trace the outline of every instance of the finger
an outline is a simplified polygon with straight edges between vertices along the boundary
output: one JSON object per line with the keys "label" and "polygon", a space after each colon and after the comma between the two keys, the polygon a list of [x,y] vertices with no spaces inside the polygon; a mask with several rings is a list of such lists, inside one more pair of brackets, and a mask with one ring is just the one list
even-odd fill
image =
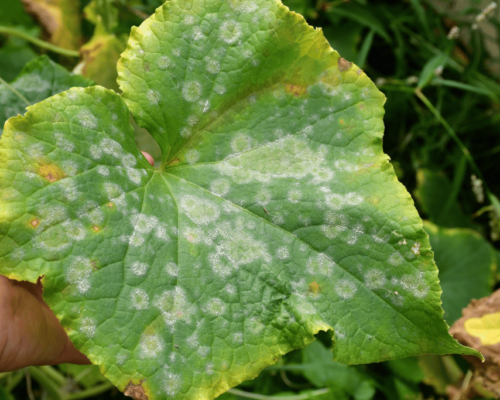
{"label": "finger", "polygon": [[147,160],[153,167],[154,165],[154,158],[148,153],[144,151],[141,151],[141,152]]}
{"label": "finger", "polygon": [[39,285],[23,282],[17,282],[0,275],[0,371],[10,371],[33,365],[43,365],[65,363],[90,364],[89,360],[75,348],[56,317],[38,294],[41,288]]}

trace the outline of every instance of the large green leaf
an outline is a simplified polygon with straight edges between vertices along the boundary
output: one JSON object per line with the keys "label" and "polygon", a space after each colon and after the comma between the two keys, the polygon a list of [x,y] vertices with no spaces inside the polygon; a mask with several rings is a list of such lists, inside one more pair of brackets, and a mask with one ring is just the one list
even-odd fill
{"label": "large green leaf", "polygon": [[443,292],[442,296],[445,320],[450,326],[461,317],[463,309],[474,299],[480,299],[491,294],[494,281],[494,275],[497,269],[497,260],[494,248],[475,231],[468,229],[448,229],[440,227],[426,221],[424,225],[426,231],[429,235],[439,272],[439,278]]}
{"label": "large green leaf", "polygon": [[[334,330],[334,358],[341,363],[366,363],[425,353],[480,354],[453,341],[442,318],[439,283],[428,240],[409,194],[398,181],[382,149],[384,97],[360,69],[344,60],[329,47],[320,30],[313,30],[302,18],[274,0],[239,1],[197,0],[191,2],[169,1],[133,32],[118,67],[123,98],[101,87],[75,88],[30,107],[26,116],[9,119],[0,144],[0,272],[12,278],[34,281],[43,275],[44,298],[66,328],[72,341],[122,390],[139,397],[146,392],[150,399],[211,399],[236,384],[253,377],[283,354],[311,342],[318,330]],[[149,130],[162,149],[163,160],[159,169],[150,166],[135,146],[129,120],[129,108],[140,125]]]}
{"label": "large green leaf", "polygon": [[82,76],[70,74],[66,69],[50,60],[47,56],[43,55],[25,65],[23,69],[16,79],[11,83],[10,87],[0,84],[0,135],[1,135],[5,121],[9,118],[18,114],[24,114],[28,102],[32,104],[36,103],[56,94],[75,86],[85,87],[94,83]]}

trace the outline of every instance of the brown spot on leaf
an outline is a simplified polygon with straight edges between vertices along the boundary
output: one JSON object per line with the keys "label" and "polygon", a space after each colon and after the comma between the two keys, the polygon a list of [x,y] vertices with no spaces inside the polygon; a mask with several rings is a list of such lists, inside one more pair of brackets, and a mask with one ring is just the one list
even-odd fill
{"label": "brown spot on leaf", "polygon": [[62,170],[57,166],[54,164],[50,164],[48,165],[44,165],[40,167],[38,172],[40,176],[41,176],[46,179],[50,182],[52,183],[61,179],[65,177],[66,176],[63,170]]}
{"label": "brown spot on leaf", "polygon": [[300,86],[290,84],[286,84],[285,87],[285,91],[292,94],[297,97],[304,95],[307,91],[307,88]]}
{"label": "brown spot on leaf", "polygon": [[32,219],[31,219],[30,223],[29,223],[31,227],[35,228],[40,224],[40,220],[38,218],[34,218]]}
{"label": "brown spot on leaf", "polygon": [[343,72],[348,70],[351,68],[352,64],[352,62],[349,62],[345,59],[341,57],[340,57],[338,61],[338,67],[339,71]]}
{"label": "brown spot on leaf", "polygon": [[95,232],[99,232],[100,230],[100,229],[96,224],[95,226],[94,224],[93,229]]}
{"label": "brown spot on leaf", "polygon": [[131,381],[126,387],[124,393],[127,396],[131,397],[136,400],[147,400],[149,399],[144,390],[142,386],[144,380],[139,383],[139,385],[134,385]]}
{"label": "brown spot on leaf", "polygon": [[108,205],[109,208],[113,208],[114,207],[114,203],[113,202],[109,202]]}

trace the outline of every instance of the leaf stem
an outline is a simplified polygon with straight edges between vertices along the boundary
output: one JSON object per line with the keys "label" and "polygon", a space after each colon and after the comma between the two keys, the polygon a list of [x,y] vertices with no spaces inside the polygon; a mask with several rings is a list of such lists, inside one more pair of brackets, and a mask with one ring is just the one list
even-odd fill
{"label": "leaf stem", "polygon": [[5,86],[15,94],[29,106],[31,106],[31,103],[18,91],[12,86],[0,77],[0,83],[4,84]]}
{"label": "leaf stem", "polygon": [[32,43],[37,46],[62,55],[69,57],[79,57],[80,55],[78,51],[66,49],[57,46],[34,37],[33,37],[18,29],[4,26],[0,26],[0,32],[7,35],[11,35],[19,37]]}
{"label": "leaf stem", "polygon": [[54,367],[48,366],[40,366],[39,369],[41,369],[50,378],[61,386],[66,382],[66,378],[56,369]]}
{"label": "leaf stem", "polygon": [[306,400],[312,397],[319,396],[325,394],[329,392],[329,388],[323,388],[303,394],[290,396],[270,396],[257,394],[244,391],[236,389],[229,389],[228,393],[235,395],[252,399],[263,400]]}
{"label": "leaf stem", "polygon": [[450,136],[456,143],[461,150],[475,174],[483,181],[484,189],[491,203],[495,209],[498,215],[500,215],[500,203],[496,197],[492,194],[481,172],[472,156],[467,148],[464,144],[460,139],[453,129],[429,100],[422,92],[418,87],[414,91],[415,95],[422,101],[441,124],[445,129]]}
{"label": "leaf stem", "polygon": [[28,367],[27,372],[47,391],[49,395],[52,400],[60,400],[64,399],[64,396],[57,386],[40,368],[36,367]]}
{"label": "leaf stem", "polygon": [[115,387],[111,382],[107,382],[102,384],[71,394],[66,397],[65,396],[65,400],[72,400],[83,399],[91,397],[105,392]]}

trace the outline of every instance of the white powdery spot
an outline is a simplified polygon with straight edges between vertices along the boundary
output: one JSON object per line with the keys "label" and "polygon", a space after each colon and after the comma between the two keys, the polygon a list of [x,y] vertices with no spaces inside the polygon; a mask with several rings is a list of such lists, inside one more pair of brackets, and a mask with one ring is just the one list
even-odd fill
{"label": "white powdery spot", "polygon": [[165,374],[164,382],[163,386],[165,389],[165,391],[168,396],[173,397],[177,394],[181,387],[181,379],[179,375],[166,371]]}
{"label": "white powdery spot", "polygon": [[219,206],[210,201],[205,199],[201,199],[191,195],[188,195],[181,198],[180,203],[180,207],[193,222],[199,225],[205,225],[215,221],[219,218],[220,212]]}
{"label": "white powdery spot", "polygon": [[268,190],[264,189],[261,189],[256,195],[254,199],[256,203],[262,206],[264,206],[268,204],[271,200],[271,194]]}
{"label": "white powdery spot", "polygon": [[88,317],[82,318],[82,319],[80,323],[80,326],[79,330],[86,336],[90,338],[94,336],[95,334],[96,328],[96,324],[94,320]]}
{"label": "white powdery spot", "polygon": [[413,246],[411,247],[411,251],[416,255],[420,255],[420,246],[421,246],[419,242],[417,242],[419,241],[415,242]]}
{"label": "white powdery spot", "polygon": [[234,267],[238,267],[241,265],[246,265],[260,259],[265,262],[271,262],[272,259],[267,249],[267,244],[263,242],[254,239],[248,232],[220,227],[219,232],[223,238],[216,247],[217,254],[221,257],[225,257]]}
{"label": "white powdery spot", "polygon": [[400,283],[403,288],[408,291],[414,296],[418,298],[422,298],[426,297],[430,289],[429,285],[424,278],[422,273],[415,275],[405,275],[401,278]]}
{"label": "white powdery spot", "polygon": [[110,172],[110,170],[109,168],[105,166],[99,165],[97,168],[97,172],[101,175],[105,176],[109,176]]}
{"label": "white powdery spot", "polygon": [[93,159],[96,160],[100,159],[102,156],[102,151],[100,147],[96,145],[91,145],[90,148],[90,154]]}
{"label": "white powdery spot", "polygon": [[157,66],[162,70],[166,70],[171,64],[171,60],[166,56],[161,56],[157,61]]}
{"label": "white powdery spot", "polygon": [[178,277],[179,269],[178,265],[174,262],[170,262],[166,265],[165,269],[168,275],[176,277],[177,275]]}
{"label": "white powdery spot", "polygon": [[241,134],[237,134],[231,141],[231,146],[232,150],[236,153],[240,153],[250,149],[251,145],[251,143],[250,139],[247,135]]}
{"label": "white powdery spot", "polygon": [[191,81],[184,84],[182,91],[182,94],[185,100],[189,102],[193,102],[197,101],[200,97],[202,93],[202,87],[199,83],[195,81]]}
{"label": "white powdery spot", "polygon": [[135,262],[131,267],[132,272],[136,275],[141,276],[145,275],[148,269],[149,269],[149,265],[147,263],[141,262]]}
{"label": "white powdery spot", "polygon": [[66,179],[67,180],[60,181],[60,185],[63,191],[66,198],[71,201],[75,201],[79,197],[79,193],[77,189],[77,186],[74,180],[70,180]]}
{"label": "white powdery spot", "polygon": [[139,343],[140,355],[141,358],[154,358],[158,357],[164,348],[164,343],[160,335],[156,334],[143,334],[141,338]]}
{"label": "white powdery spot", "polygon": [[397,252],[395,252],[389,257],[388,261],[391,265],[396,266],[397,266],[401,265],[404,261],[403,257]]}
{"label": "white powdery spot", "polygon": [[372,290],[377,289],[383,288],[387,283],[387,279],[382,271],[373,269],[368,272],[367,273],[364,280],[365,280],[365,286]]}
{"label": "white powdery spot", "polygon": [[66,234],[73,240],[79,241],[83,240],[87,236],[87,232],[85,228],[82,223],[78,220],[75,220],[71,221],[65,221],[62,225]]}
{"label": "white powdery spot", "polygon": [[108,195],[108,200],[112,200],[118,197],[120,197],[123,193],[123,189],[115,183],[111,183],[107,182],[104,185],[104,192],[105,190],[107,197]]}
{"label": "white powdery spot", "polygon": [[116,158],[122,157],[123,153],[123,149],[121,145],[119,143],[112,139],[108,138],[105,138],[101,141],[100,146],[101,150],[105,153],[110,155]]}
{"label": "white powdery spot", "polygon": [[149,90],[146,95],[147,98],[150,104],[154,105],[158,105],[161,100],[161,96],[159,92],[155,90]]}
{"label": "white powdery spot", "polygon": [[42,218],[42,223],[45,225],[50,225],[62,222],[68,219],[68,216],[66,208],[60,205],[48,206],[42,206],[42,207],[39,211],[39,213]]}
{"label": "white powdery spot", "polygon": [[137,163],[137,159],[131,154],[125,154],[122,158],[122,165],[126,168],[130,168],[134,167]]}
{"label": "white powdery spot", "polygon": [[201,357],[207,357],[211,350],[209,346],[200,346],[197,351],[198,353]]}
{"label": "white powdery spot", "polygon": [[206,69],[207,71],[212,74],[216,74],[220,72],[220,64],[218,61],[214,60],[209,60],[208,62],[207,60]]}
{"label": "white powdery spot", "polygon": [[240,26],[237,22],[231,21],[226,21],[222,23],[219,32],[219,36],[221,40],[228,44],[232,44],[236,42],[242,35],[242,31]]}
{"label": "white powdery spot", "polygon": [[296,189],[293,189],[288,192],[288,196],[287,197],[290,202],[295,203],[299,203],[303,196],[302,192],[301,191]]}
{"label": "white powdery spot", "polygon": [[96,129],[98,126],[98,121],[96,117],[88,110],[84,110],[79,113],[77,118],[80,124],[84,127],[90,129]]}
{"label": "white powdery spot", "polygon": [[218,179],[214,181],[213,180],[210,186],[210,191],[214,194],[218,196],[224,196],[228,193],[230,189],[230,185],[228,181],[224,179]]}
{"label": "white powdery spot", "polygon": [[285,260],[285,259],[289,258],[289,252],[287,248],[286,247],[282,247],[278,249],[276,253],[277,257],[281,260]]}
{"label": "white powdery spot", "polygon": [[140,213],[134,215],[129,219],[134,228],[134,231],[145,234],[149,234],[158,224],[158,218],[154,216]]}
{"label": "white powdery spot", "polygon": [[165,291],[153,301],[153,305],[160,310],[167,326],[172,326],[178,321],[182,320],[188,323],[191,321],[191,317],[196,311],[195,307],[189,303],[188,299],[182,287],[176,286],[175,289]]}
{"label": "white powdery spot", "polygon": [[126,168],[127,175],[130,181],[135,184],[138,185],[140,184],[142,180],[141,171],[133,168]]}
{"label": "white powdery spot", "polygon": [[89,279],[93,271],[92,266],[90,260],[82,257],[77,257],[72,263],[70,268],[66,271],[66,280],[71,284],[75,284],[78,292],[82,294],[87,292],[91,287]]}
{"label": "white powdery spot", "polygon": [[59,133],[57,131],[54,135],[56,139],[57,146],[62,149],[68,152],[72,152],[74,150],[75,146],[74,144],[65,138],[63,133]]}
{"label": "white powdery spot", "polygon": [[306,270],[309,274],[314,275],[321,275],[330,276],[332,275],[334,267],[338,265],[330,259],[324,254],[320,253],[319,255],[311,257],[308,262]]}
{"label": "white powdery spot", "polygon": [[217,94],[222,95],[226,92],[226,88],[222,85],[221,84],[217,84],[214,86],[214,90]]}
{"label": "white powdery spot", "polygon": [[363,201],[362,197],[354,193],[349,193],[344,195],[340,194],[330,194],[325,197],[325,202],[327,207],[333,210],[339,210],[347,206],[354,206],[359,204]]}
{"label": "white powdery spot", "polygon": [[196,244],[196,243],[200,243],[200,242],[203,238],[203,232],[201,229],[194,227],[185,227],[182,232],[183,236],[188,242]]}
{"label": "white powdery spot", "polygon": [[188,164],[193,164],[199,160],[200,155],[198,151],[194,149],[191,149],[187,151],[186,150],[185,159]]}
{"label": "white powdery spot", "polygon": [[341,279],[335,286],[335,290],[338,295],[344,299],[351,299],[354,295],[356,293],[357,289],[354,283],[345,279]]}
{"label": "white powdery spot", "polygon": [[208,256],[210,264],[214,273],[224,278],[228,276],[233,272],[233,268],[229,265],[220,259],[220,256],[215,253]]}
{"label": "white powdery spot", "polygon": [[226,310],[226,306],[224,302],[219,298],[211,298],[207,303],[204,310],[207,313],[213,316],[219,316],[223,314]]}
{"label": "white powdery spot", "polygon": [[137,288],[132,291],[131,298],[132,304],[135,309],[140,310],[144,310],[148,308],[149,306],[149,296],[143,289]]}

